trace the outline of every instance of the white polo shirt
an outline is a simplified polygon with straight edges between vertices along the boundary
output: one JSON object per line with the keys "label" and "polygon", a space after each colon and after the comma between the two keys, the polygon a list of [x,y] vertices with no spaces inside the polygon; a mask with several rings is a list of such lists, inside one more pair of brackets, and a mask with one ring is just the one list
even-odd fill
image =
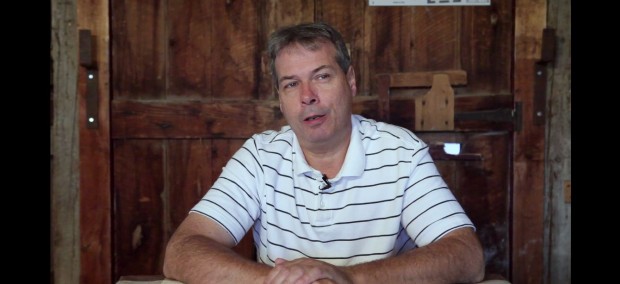
{"label": "white polo shirt", "polygon": [[337,176],[329,180],[330,188],[322,190],[326,184],[322,179],[322,174],[308,165],[295,135],[289,126],[282,127],[280,131],[267,131],[254,135],[233,155],[212,187],[191,211],[210,217],[224,227],[238,243],[250,228],[254,228],[253,235],[257,251],[257,261],[273,265],[276,258],[293,259],[304,257],[314,258],[337,265],[349,265],[388,257],[433,242],[448,232],[457,228],[474,226],[438,172],[428,151],[428,146],[409,130],[352,114],[352,135],[344,164]]}

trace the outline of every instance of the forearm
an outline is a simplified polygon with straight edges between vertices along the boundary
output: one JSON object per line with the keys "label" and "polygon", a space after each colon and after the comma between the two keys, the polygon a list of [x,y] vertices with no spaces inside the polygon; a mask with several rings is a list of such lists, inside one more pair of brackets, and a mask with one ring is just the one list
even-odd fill
{"label": "forearm", "polygon": [[179,237],[171,239],[167,247],[163,270],[164,274],[167,278],[178,280],[185,283],[261,283],[271,267],[245,258],[239,255],[231,249],[224,246],[206,237],[197,235]]}
{"label": "forearm", "polygon": [[453,237],[439,240],[434,243],[413,250],[398,256],[352,266],[345,268],[355,283],[473,283],[481,281],[484,276],[484,259],[481,246],[474,233],[470,234],[459,234]]}

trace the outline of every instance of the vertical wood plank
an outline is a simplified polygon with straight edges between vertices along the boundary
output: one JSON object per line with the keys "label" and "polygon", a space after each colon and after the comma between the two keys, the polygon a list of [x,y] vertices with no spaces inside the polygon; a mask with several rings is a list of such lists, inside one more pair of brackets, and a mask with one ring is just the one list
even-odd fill
{"label": "vertical wood plank", "polygon": [[212,96],[219,98],[255,98],[258,90],[259,66],[258,55],[261,49],[258,45],[259,25],[259,15],[258,2],[253,0],[237,0],[233,1],[213,1],[209,4],[219,19],[211,25],[213,64],[212,83],[213,81]]}
{"label": "vertical wood plank", "polygon": [[[407,7],[386,7],[374,6],[367,8],[371,11],[370,15],[372,18],[372,27],[366,31],[370,34],[370,38],[369,64],[370,78],[374,78],[374,74],[385,73],[400,72],[399,68],[401,59],[403,55],[400,50],[400,37],[402,33],[400,22],[405,9],[410,13],[413,8]],[[411,27],[406,27],[407,30],[412,29]]]}
{"label": "vertical wood plank", "polygon": [[80,255],[79,248],[80,240],[79,211],[79,146],[78,109],[75,104],[77,100],[78,60],[78,32],[76,28],[77,14],[77,0],[51,0],[51,49],[53,97],[50,141],[51,151],[51,225],[50,239],[52,283],[79,283],[80,271]]}
{"label": "vertical wood plank", "polygon": [[381,73],[448,70],[457,68],[459,63],[460,21],[459,7],[368,7],[376,12],[372,15],[378,19],[373,21],[374,25],[373,33],[376,44],[371,47],[373,56],[377,62],[371,62],[371,70]]}
{"label": "vertical wood plank", "polygon": [[167,64],[169,65],[166,75],[169,83],[167,93],[168,98],[177,96],[199,98],[213,96],[213,80],[214,72],[218,72],[217,66],[213,66],[213,48],[218,40],[213,34],[212,26],[219,25],[212,8],[212,4],[208,1],[176,0],[168,0],[167,5],[167,10],[166,24],[168,32],[167,38],[168,52]]}
{"label": "vertical wood plank", "polygon": [[315,20],[315,4],[316,0],[267,0],[261,5],[265,5],[262,9],[264,12],[261,18],[264,23],[264,34],[267,36],[280,27],[306,22],[311,22]]}
{"label": "vertical wood plank", "polygon": [[489,133],[477,133],[467,134],[464,140],[462,149],[462,153],[479,153],[482,157],[482,161],[465,161],[458,164],[462,167],[457,172],[459,184],[465,191],[460,194],[460,199],[477,228],[477,233],[482,241],[486,264],[486,275],[500,275],[504,278],[509,278],[510,258],[509,248],[510,234],[510,221],[509,217],[510,203],[509,171],[510,165],[511,136],[509,132],[491,132]]}
{"label": "vertical wood plank", "polygon": [[567,0],[549,0],[549,18],[547,22],[547,27],[555,29],[557,38],[556,45],[557,49],[552,71],[549,76],[551,89],[548,94],[548,126],[547,161],[546,170],[548,174],[547,181],[547,192],[545,196],[548,201],[548,206],[546,220],[546,242],[544,247],[548,249],[544,255],[548,256],[546,270],[546,283],[571,283],[572,252],[571,245],[571,202],[565,202],[566,197],[563,190],[564,182],[571,182],[571,2]]}
{"label": "vertical wood plank", "polygon": [[165,194],[166,218],[171,220],[167,221],[165,229],[168,238],[174,231],[187,215],[189,211],[204,195],[212,185],[213,177],[213,171],[211,154],[212,154],[211,140],[207,139],[194,139],[190,140],[169,140],[166,163],[166,178],[167,178]]}
{"label": "vertical wood plank", "polygon": [[162,195],[164,187],[164,142],[160,140],[119,140],[114,142],[114,186],[115,190],[114,203],[115,212],[114,219],[114,261],[114,279],[127,275],[155,275],[162,274],[163,256],[162,250],[164,246],[163,237],[163,212]]}
{"label": "vertical wood plank", "polygon": [[[374,45],[374,36],[373,29],[376,19],[376,9],[367,5],[365,7],[363,28],[361,53],[359,55],[358,62],[354,62],[358,66],[356,70],[360,73],[359,75],[361,82],[358,82],[358,95],[372,95],[376,83],[371,75],[371,66],[372,48]],[[374,71],[372,74],[374,76]]]}
{"label": "vertical wood plank", "polygon": [[491,6],[483,6],[463,7],[462,13],[463,15],[461,40],[462,44],[460,58],[462,68],[468,72],[468,84],[465,89],[483,93],[510,93],[511,87],[512,56],[514,40],[513,36],[514,20],[513,1],[491,1]]}
{"label": "vertical wood plank", "polygon": [[124,1],[111,1],[111,32],[114,36],[111,43],[112,65],[113,95],[114,99],[124,98],[135,99],[141,98],[146,99],[163,98],[165,89],[165,50],[166,46],[164,8],[161,0],[137,1],[128,0]]}
{"label": "vertical wood plank", "polygon": [[459,7],[374,7],[368,7],[366,24],[368,27],[363,44],[368,50],[368,68],[362,77],[368,76],[369,83],[362,83],[365,88],[362,92],[372,92],[376,82],[372,81],[376,74],[385,73],[445,70],[460,68],[460,26],[461,16]]}
{"label": "vertical wood plank", "polygon": [[357,94],[366,93],[361,89],[365,84],[363,75],[368,66],[364,66],[364,53],[365,16],[366,7],[368,6],[368,1],[349,0],[343,1],[317,0],[316,15],[315,17],[317,21],[324,21],[335,27],[342,35],[348,47],[353,65],[355,69],[357,85],[359,89]]}
{"label": "vertical wood plank", "polygon": [[314,0],[266,0],[261,2],[260,12],[262,16],[260,17],[261,28],[259,36],[259,50],[261,50],[260,57],[259,93],[258,98],[265,99],[273,99],[277,98],[277,94],[273,88],[270,66],[269,65],[269,57],[267,53],[267,44],[270,34],[281,27],[304,22],[311,22],[314,20],[315,8]]}
{"label": "vertical wood plank", "polygon": [[515,133],[513,211],[512,269],[511,282],[516,283],[542,283],[543,269],[543,219],[544,183],[545,125],[534,125],[533,120],[534,83],[535,79],[534,68],[536,62],[540,57],[543,30],[546,26],[547,0],[520,0],[516,2],[515,19],[515,52],[514,91],[515,101],[522,102],[522,130]]}
{"label": "vertical wood plank", "polygon": [[80,283],[112,283],[111,230],[111,195],[110,158],[109,95],[110,91],[109,64],[109,2],[105,0],[77,0],[77,29],[89,29],[93,36],[95,49],[94,54],[99,76],[97,91],[99,95],[99,126],[95,129],[87,129],[86,124],[86,71],[84,67],[79,68],[78,85],[78,105],[80,169],[80,262]]}
{"label": "vertical wood plank", "polygon": [[412,14],[404,14],[399,53],[401,57],[399,69],[400,72],[409,71],[430,71],[453,70],[459,68],[460,48],[460,29],[461,24],[460,11],[461,7],[448,6],[446,7],[437,6],[435,7],[415,7]]}

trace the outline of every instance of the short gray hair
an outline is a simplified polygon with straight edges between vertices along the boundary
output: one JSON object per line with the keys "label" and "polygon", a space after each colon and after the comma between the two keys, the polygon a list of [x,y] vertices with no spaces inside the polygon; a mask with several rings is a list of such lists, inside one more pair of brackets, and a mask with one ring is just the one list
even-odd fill
{"label": "short gray hair", "polygon": [[272,33],[268,42],[268,52],[270,59],[270,68],[272,75],[272,81],[275,89],[278,90],[278,76],[275,69],[275,60],[278,53],[284,48],[292,44],[298,43],[309,50],[315,50],[319,47],[319,43],[331,42],[336,49],[336,61],[345,74],[346,74],[351,63],[350,55],[341,34],[334,28],[328,24],[323,22],[318,22],[314,23],[304,23],[281,28]]}

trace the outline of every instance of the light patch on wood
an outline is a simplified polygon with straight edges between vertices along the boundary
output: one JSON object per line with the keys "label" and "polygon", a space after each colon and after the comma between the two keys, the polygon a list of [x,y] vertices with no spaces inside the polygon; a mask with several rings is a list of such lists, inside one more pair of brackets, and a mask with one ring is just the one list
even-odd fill
{"label": "light patch on wood", "polygon": [[141,245],[142,235],[142,229],[141,225],[138,225],[134,230],[132,236],[132,249],[135,250]]}
{"label": "light patch on wood", "polygon": [[415,113],[415,130],[436,131],[454,130],[454,91],[450,83],[449,76],[445,74],[435,74],[433,77],[433,83],[431,88],[427,94],[415,100],[416,110],[422,110]]}
{"label": "light patch on wood", "polygon": [[139,200],[139,202],[149,202],[152,200],[148,197],[141,197]]}

